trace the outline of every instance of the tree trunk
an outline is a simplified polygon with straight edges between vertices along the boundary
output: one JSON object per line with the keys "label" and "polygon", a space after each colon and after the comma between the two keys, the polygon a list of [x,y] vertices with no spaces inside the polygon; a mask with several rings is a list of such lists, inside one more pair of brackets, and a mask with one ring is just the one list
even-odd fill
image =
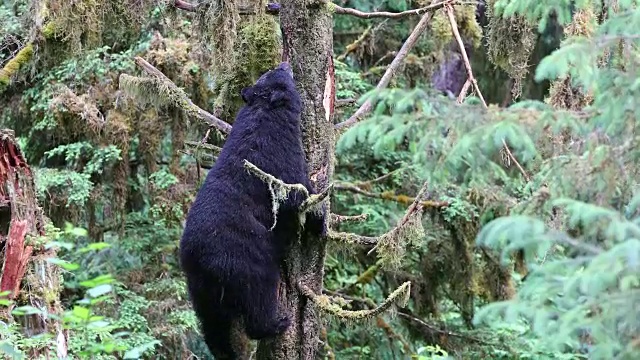
{"label": "tree trunk", "polygon": [[[0,310],[0,319],[10,322],[19,321],[26,336],[33,336],[48,332],[56,336],[56,349],[58,357],[66,357],[66,335],[59,322],[41,314],[33,314],[15,318],[10,313],[13,306],[27,304],[37,308],[45,314],[61,314],[58,294],[60,286],[60,272],[58,267],[47,262],[46,259],[55,255],[55,248],[45,249],[37,238],[44,235],[44,221],[42,211],[37,202],[33,175],[15,140],[13,130],[0,130],[0,246],[3,251],[0,278],[0,291],[9,293],[5,297],[18,303]],[[29,348],[28,358],[35,358],[41,355],[50,356],[50,350],[46,346]],[[22,289],[23,278],[29,289]]]}
{"label": "tree trunk", "polygon": [[[284,44],[284,57],[291,63],[303,103],[302,122],[303,142],[311,174],[311,179],[317,191],[324,190],[328,185],[334,170],[334,158],[335,136],[333,125],[333,99],[335,88],[333,80],[332,17],[327,8],[316,0],[281,0],[280,18]],[[262,341],[258,348],[257,359],[315,359],[320,327],[320,321],[313,304],[298,291],[298,283],[302,282],[316,293],[321,293],[324,272],[323,268],[326,250],[326,240],[303,233],[300,241],[294,245],[286,261],[286,267],[280,292],[281,308],[288,313],[292,320],[292,325],[284,335],[270,341]]]}

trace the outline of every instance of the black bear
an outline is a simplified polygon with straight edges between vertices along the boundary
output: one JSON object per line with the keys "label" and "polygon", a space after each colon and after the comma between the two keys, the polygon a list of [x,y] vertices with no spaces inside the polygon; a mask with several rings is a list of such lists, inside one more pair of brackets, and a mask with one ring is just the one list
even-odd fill
{"label": "black bear", "polygon": [[[241,94],[245,104],[239,111],[231,131],[215,164],[208,174],[189,211],[180,245],[180,263],[185,274],[191,302],[198,317],[207,346],[217,359],[238,358],[230,328],[238,318],[242,318],[246,335],[253,339],[261,339],[275,336],[284,332],[290,324],[290,318],[277,316],[277,296],[281,265],[289,244],[294,240],[300,227],[298,210],[306,198],[303,193],[292,191],[282,203],[274,220],[271,194],[266,183],[243,167],[245,159],[264,171],[289,184],[302,183],[311,195],[315,193],[310,183],[308,169],[302,146],[300,119],[302,107],[300,96],[296,89],[290,64],[283,62],[276,68],[262,75],[254,85],[243,89]],[[305,231],[326,232],[326,225],[323,212],[308,212],[304,225]]]}

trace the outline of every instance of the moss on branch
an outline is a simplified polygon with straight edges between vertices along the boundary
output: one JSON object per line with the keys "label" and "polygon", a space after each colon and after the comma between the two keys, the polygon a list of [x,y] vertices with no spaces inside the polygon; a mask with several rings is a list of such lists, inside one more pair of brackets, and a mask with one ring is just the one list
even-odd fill
{"label": "moss on branch", "polygon": [[343,320],[363,320],[370,319],[390,309],[393,304],[398,303],[402,306],[405,306],[409,299],[411,282],[407,281],[401,285],[389,295],[385,301],[376,308],[369,310],[350,311],[343,309],[339,303],[344,304],[344,301],[337,301],[326,295],[320,295],[316,294],[308,287],[299,282],[299,288],[302,293],[313,302],[316,307],[326,313],[337,317]]}

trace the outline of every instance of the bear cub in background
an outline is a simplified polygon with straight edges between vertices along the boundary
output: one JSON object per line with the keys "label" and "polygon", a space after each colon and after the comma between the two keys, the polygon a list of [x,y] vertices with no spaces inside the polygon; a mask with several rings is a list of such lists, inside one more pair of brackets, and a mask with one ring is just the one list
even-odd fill
{"label": "bear cub in background", "polygon": [[[289,245],[296,237],[300,228],[299,209],[306,197],[303,193],[292,191],[279,208],[275,229],[270,230],[274,222],[271,196],[267,185],[259,178],[245,169],[243,164],[245,159],[264,171],[289,184],[299,183],[304,185],[311,194],[315,193],[310,183],[308,169],[302,146],[300,119],[302,107],[300,96],[296,89],[290,64],[283,62],[276,68],[262,75],[255,84],[242,90],[241,94],[245,104],[239,111],[232,129],[214,166],[209,172],[189,211],[180,245],[180,263],[186,275],[191,302],[198,317],[207,346],[217,359],[238,358],[231,329],[233,322],[242,317],[246,335],[253,339],[261,339],[275,336],[284,332],[291,323],[288,317],[277,317],[278,289],[281,265]],[[326,232],[325,213],[307,212],[304,231]]]}

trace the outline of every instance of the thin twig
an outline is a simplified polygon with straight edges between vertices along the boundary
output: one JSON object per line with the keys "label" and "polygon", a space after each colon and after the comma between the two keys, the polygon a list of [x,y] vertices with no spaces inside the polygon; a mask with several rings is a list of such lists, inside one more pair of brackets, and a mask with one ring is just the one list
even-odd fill
{"label": "thin twig", "polygon": [[439,2],[418,9],[414,9],[396,13],[380,11],[381,12],[364,12],[356,9],[348,8],[344,8],[334,4],[331,5],[335,14],[348,15],[360,18],[368,19],[375,18],[380,18],[399,19],[411,16],[420,15],[437,10],[448,4],[478,3],[476,2],[463,2],[448,0]]}
{"label": "thin twig", "polygon": [[[457,99],[457,103],[462,103],[465,97],[469,87],[472,84],[484,107],[487,108],[487,104],[481,92],[476,79],[474,77],[469,58],[460,35],[453,11],[453,7],[447,4],[444,9],[449,19],[450,24],[460,50],[468,77]],[[527,182],[530,182],[530,177],[529,176],[510,150],[504,139],[502,139],[504,150],[517,166]]]}
{"label": "thin twig", "polygon": [[462,103],[466,97],[468,91],[470,86],[471,86],[471,82],[467,79],[464,84],[457,98],[457,102],[460,103]]}
{"label": "thin twig", "polygon": [[208,112],[198,106],[187,96],[185,92],[176,85],[165,75],[163,73],[141,57],[135,57],[134,59],[137,65],[141,67],[146,72],[153,77],[161,81],[172,93],[180,98],[185,104],[186,110],[204,122],[226,134],[230,133],[232,126]]}
{"label": "thin twig", "polygon": [[[425,31],[433,15],[435,10],[439,9],[450,2],[450,0],[434,4],[429,7],[429,11],[425,13],[421,19],[398,52],[396,56],[387,69],[377,85],[375,90],[379,91],[385,89],[389,84],[397,71],[419,39],[421,34]],[[373,103],[370,99],[364,102],[351,117],[345,121],[335,125],[335,129],[339,131],[343,131],[360,121],[373,110]]]}
{"label": "thin twig", "polygon": [[501,139],[505,150],[508,155],[515,164],[521,173],[524,177],[527,183],[530,181],[530,177],[518,161],[510,150],[507,144],[506,143],[505,139]]}

